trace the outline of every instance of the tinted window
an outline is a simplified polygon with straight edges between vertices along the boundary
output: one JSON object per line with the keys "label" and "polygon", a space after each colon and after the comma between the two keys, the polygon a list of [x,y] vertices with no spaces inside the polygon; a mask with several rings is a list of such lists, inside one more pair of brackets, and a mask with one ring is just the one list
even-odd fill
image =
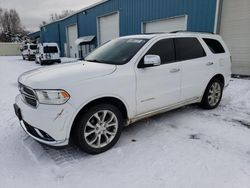
{"label": "tinted window", "polygon": [[175,54],[174,43],[173,39],[166,39],[162,40],[153,45],[150,50],[145,54],[148,55],[156,55],[160,56],[162,65],[163,64],[170,63],[175,61]]}
{"label": "tinted window", "polygon": [[30,45],[30,49],[35,50],[37,49],[37,45]]}
{"label": "tinted window", "polygon": [[55,46],[45,46],[44,49],[44,53],[58,53],[58,48]]}
{"label": "tinted window", "polygon": [[121,65],[126,63],[130,61],[134,56],[145,44],[148,40],[149,39],[129,38],[118,38],[107,43],[97,49],[85,58],[86,61],[93,62],[110,64]]}
{"label": "tinted window", "polygon": [[212,53],[216,54],[225,53],[225,51],[223,47],[219,41],[213,39],[209,39],[205,38],[203,39],[208,46],[209,48],[212,52]]}
{"label": "tinted window", "polygon": [[175,39],[176,55],[176,59],[179,61],[187,60],[191,59],[200,58],[206,56],[205,52],[202,46],[198,40],[199,39],[193,38],[177,38]]}

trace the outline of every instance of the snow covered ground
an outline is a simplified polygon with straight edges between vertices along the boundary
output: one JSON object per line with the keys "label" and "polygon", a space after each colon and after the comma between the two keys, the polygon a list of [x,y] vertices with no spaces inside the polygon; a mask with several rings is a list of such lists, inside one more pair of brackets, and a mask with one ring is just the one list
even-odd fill
{"label": "snow covered ground", "polygon": [[[39,67],[33,62],[22,61],[20,57],[0,57],[0,159],[0,187],[37,187],[51,187],[55,188],[68,187],[76,188],[81,187],[107,187],[142,188],[162,187],[173,188],[177,187],[190,188],[250,188],[250,80],[233,79],[225,93],[222,103],[218,109],[210,111],[203,110],[194,105],[189,106],[151,118],[142,121],[126,128],[118,144],[112,150],[97,156],[91,156],[83,153],[73,146],[62,149],[53,149],[39,144],[25,134],[15,117],[12,105],[15,97],[18,93],[17,84],[17,77],[24,72]],[[63,59],[64,64],[70,59]]]}

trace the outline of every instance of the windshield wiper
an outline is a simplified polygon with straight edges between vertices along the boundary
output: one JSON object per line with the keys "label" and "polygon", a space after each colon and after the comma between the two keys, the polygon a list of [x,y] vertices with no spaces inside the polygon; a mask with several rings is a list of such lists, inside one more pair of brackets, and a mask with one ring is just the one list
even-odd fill
{"label": "windshield wiper", "polygon": [[86,60],[84,61],[91,62],[100,63],[104,64],[115,65],[120,65],[116,62],[108,61],[97,60],[93,59],[95,60]]}
{"label": "windshield wiper", "polygon": [[92,62],[103,63],[101,61],[95,60],[84,60],[88,62]]}
{"label": "windshield wiper", "polygon": [[106,61],[99,60],[93,59],[95,60],[84,60],[88,62],[93,62],[106,64],[110,64],[110,62]]}

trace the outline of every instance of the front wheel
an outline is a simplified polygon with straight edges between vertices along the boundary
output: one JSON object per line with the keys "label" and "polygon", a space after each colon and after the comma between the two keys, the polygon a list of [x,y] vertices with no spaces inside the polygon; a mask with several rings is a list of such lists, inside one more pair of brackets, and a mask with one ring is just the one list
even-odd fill
{"label": "front wheel", "polygon": [[208,85],[205,92],[201,103],[201,107],[205,109],[213,109],[217,108],[221,101],[223,93],[223,83],[218,79],[213,79]]}
{"label": "front wheel", "polygon": [[73,136],[76,143],[84,152],[91,154],[98,154],[104,152],[108,150],[116,144],[120,137],[122,131],[123,123],[123,119],[121,113],[119,109],[113,105],[109,104],[101,104],[93,107],[88,110],[84,113],[82,115],[78,120],[75,125],[73,132]]}

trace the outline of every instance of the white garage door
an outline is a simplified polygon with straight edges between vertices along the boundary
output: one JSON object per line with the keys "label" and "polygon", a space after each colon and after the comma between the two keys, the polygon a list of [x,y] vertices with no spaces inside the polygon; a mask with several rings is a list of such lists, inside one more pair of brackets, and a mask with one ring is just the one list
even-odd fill
{"label": "white garage door", "polygon": [[238,74],[245,74],[250,75],[250,0],[224,0],[223,3],[221,22],[221,26],[220,30],[223,38],[227,44],[232,54],[233,64],[233,73]]}
{"label": "white garage door", "polygon": [[143,28],[143,33],[150,33],[165,32],[169,32],[183,30],[187,30],[187,16],[179,16],[181,17],[176,17],[167,19],[152,21],[153,22],[144,23]]}
{"label": "white garage door", "polygon": [[98,19],[99,29],[99,45],[101,45],[108,41],[119,37],[120,36],[119,25],[119,14],[117,13],[115,13],[113,14],[101,17]]}
{"label": "white garage door", "polygon": [[78,35],[77,32],[77,26],[75,25],[71,26],[70,25],[67,29],[67,33],[68,37],[67,35],[68,43],[68,53],[69,57],[73,58],[77,58],[78,56],[78,51],[77,44],[74,42],[76,41],[78,37],[76,36]]}

